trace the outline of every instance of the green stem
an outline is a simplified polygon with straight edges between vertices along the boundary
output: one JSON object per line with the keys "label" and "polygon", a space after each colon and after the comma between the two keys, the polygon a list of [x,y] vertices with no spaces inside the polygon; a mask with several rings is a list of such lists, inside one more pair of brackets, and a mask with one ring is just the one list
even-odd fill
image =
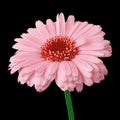
{"label": "green stem", "polygon": [[66,103],[68,114],[68,116],[69,120],[74,120],[74,113],[72,104],[71,95],[69,91],[66,91],[64,92]]}

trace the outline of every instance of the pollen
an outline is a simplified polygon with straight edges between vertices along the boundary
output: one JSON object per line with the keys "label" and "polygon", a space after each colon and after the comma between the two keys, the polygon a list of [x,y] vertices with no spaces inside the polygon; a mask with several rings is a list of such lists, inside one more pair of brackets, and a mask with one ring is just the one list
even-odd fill
{"label": "pollen", "polygon": [[46,59],[47,60],[60,62],[63,61],[69,61],[74,58],[77,53],[78,53],[78,50],[76,46],[75,47],[75,42],[68,37],[59,36],[55,36],[57,37],[54,37],[46,41],[46,43],[42,45],[41,50],[42,57]]}

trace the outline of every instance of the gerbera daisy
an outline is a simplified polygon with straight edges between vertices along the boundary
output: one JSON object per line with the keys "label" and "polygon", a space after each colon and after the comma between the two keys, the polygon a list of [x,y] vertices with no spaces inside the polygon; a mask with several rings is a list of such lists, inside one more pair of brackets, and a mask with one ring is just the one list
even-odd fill
{"label": "gerbera daisy", "polygon": [[19,72],[18,81],[22,84],[27,83],[27,85],[31,87],[34,86],[37,91],[40,92],[44,91],[50,84],[54,80],[61,90],[65,91],[67,90],[72,92],[75,88],[79,93],[83,88],[83,84],[90,86],[94,83],[98,83],[102,80],[104,80],[104,76],[107,75],[107,70],[105,66],[102,61],[98,57],[107,57],[111,56],[111,49],[110,42],[104,39],[105,33],[101,30],[102,28],[98,25],[89,24],[88,22],[84,22],[76,21],[73,15],[69,15],[66,22],[63,13],[57,15],[55,23],[51,19],[47,19],[46,24],[38,20],[36,23],[36,28],[30,28],[26,31],[29,33],[23,33],[20,38],[16,38],[15,40],[17,43],[12,47],[18,51],[10,59],[10,63],[9,68],[12,74],[17,71]]}

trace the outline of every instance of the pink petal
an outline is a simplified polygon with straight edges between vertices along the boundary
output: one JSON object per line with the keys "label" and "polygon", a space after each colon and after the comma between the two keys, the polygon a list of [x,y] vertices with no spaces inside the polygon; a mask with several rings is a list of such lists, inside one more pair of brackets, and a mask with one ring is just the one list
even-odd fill
{"label": "pink petal", "polygon": [[103,53],[104,53],[104,57],[110,57],[112,54],[112,47],[110,45],[106,45],[104,49],[100,51]]}
{"label": "pink petal", "polygon": [[79,75],[78,70],[75,64],[71,61],[69,62],[68,62],[72,72],[72,76],[78,76]]}
{"label": "pink petal", "polygon": [[101,63],[102,61],[98,58],[94,56],[86,55],[79,55],[75,56],[79,58],[77,59],[83,60],[87,62],[87,61],[95,63]]}
{"label": "pink petal", "polygon": [[23,69],[19,70],[18,81],[19,82],[22,84],[26,83],[28,79],[29,80],[31,77],[32,76],[34,75],[34,72],[33,71],[29,73],[25,74],[24,73],[22,70]]}
{"label": "pink petal", "polygon": [[24,73],[28,73],[32,71],[36,71],[40,73],[40,72],[44,71],[47,67],[49,63],[48,61],[42,61],[40,62],[39,62],[35,64],[33,64],[29,66],[24,67],[23,69]]}
{"label": "pink petal", "polygon": [[95,35],[100,33],[102,28],[100,28],[102,27],[98,25],[94,25],[86,34],[88,34]]}
{"label": "pink petal", "polygon": [[[42,59],[42,60],[44,59],[40,57],[42,56],[38,53],[22,52],[18,52],[20,53],[17,53],[13,56],[10,58],[10,62],[17,62],[25,60],[37,60]],[[32,57],[31,58],[31,56],[32,56]]]}
{"label": "pink petal", "polygon": [[49,33],[50,38],[54,37],[55,35],[56,37],[56,32],[54,31],[56,31],[55,27],[55,23],[50,19],[49,18],[46,22],[46,27]]}
{"label": "pink petal", "polygon": [[75,41],[76,45],[76,47],[78,47],[86,43],[87,40],[83,38],[80,39]]}
{"label": "pink petal", "polygon": [[[66,78],[67,80],[66,76],[61,76],[60,78],[60,75],[57,75],[57,78],[55,80],[56,83],[59,88],[64,91],[67,90],[67,84],[65,84]],[[60,74],[59,70],[58,69],[58,74]]]}
{"label": "pink petal", "polygon": [[84,70],[80,65],[78,66],[77,66],[80,72],[84,78],[90,78],[92,76],[91,72]]}
{"label": "pink petal", "polygon": [[83,80],[84,84],[88,86],[92,86],[93,85],[93,81],[89,78],[84,78]]}
{"label": "pink petal", "polygon": [[15,41],[21,44],[29,47],[33,47],[37,49],[40,49],[41,45],[42,44],[38,44],[34,41],[31,41],[27,39],[16,38]]}
{"label": "pink petal", "polygon": [[[49,34],[45,24],[42,22],[38,20],[36,23],[36,28],[39,33],[39,36],[41,40],[46,41],[48,38],[49,40]],[[42,37],[44,38],[41,38]]]}
{"label": "pink petal", "polygon": [[110,41],[106,40],[101,41],[104,43],[102,44],[109,45],[110,43]]}
{"label": "pink petal", "polygon": [[[66,64],[67,62],[66,61],[62,61],[61,63],[60,61],[58,72],[57,70],[57,75],[55,81],[57,85],[62,89],[60,90],[66,91],[64,90],[68,90],[68,80],[67,82],[68,78],[68,77],[66,76],[71,74],[71,69],[70,69],[68,64]],[[67,69],[68,69],[68,70],[67,71]]]}
{"label": "pink petal", "polygon": [[41,40],[42,43],[44,39],[41,39],[41,35],[37,30],[36,28],[30,28],[27,30],[28,34],[29,34],[33,37],[39,40]]}
{"label": "pink petal", "polygon": [[48,66],[50,63],[50,61],[43,61],[39,63],[38,68],[37,66],[35,70],[39,73],[43,72]]}
{"label": "pink petal", "polygon": [[69,76],[70,75],[72,74],[70,66],[68,62],[64,61],[62,62],[64,66],[63,68],[65,68],[62,70],[65,70],[65,75]]}
{"label": "pink petal", "polygon": [[[95,41],[99,42],[97,41],[101,42],[99,41],[104,40],[104,35],[106,34],[102,31],[101,30],[98,34],[92,35],[89,33],[84,34],[83,36],[85,37],[85,36],[90,39],[87,40],[94,42],[94,41],[97,42]],[[86,36],[86,34],[87,34],[87,35]]]}
{"label": "pink petal", "polygon": [[[45,43],[48,38],[47,34],[46,36],[45,33],[43,32],[46,32],[41,30],[41,33],[36,30],[35,28],[33,29],[34,28],[30,28],[27,30],[29,34],[39,40],[43,43]],[[44,34],[44,35],[43,36],[43,34]]]}
{"label": "pink petal", "polygon": [[91,50],[99,50],[104,49],[105,45],[101,42],[91,42],[93,43],[88,44],[90,43],[86,44],[88,43],[84,44],[84,46],[82,46],[81,45],[80,50],[88,50],[86,51]]}
{"label": "pink petal", "polygon": [[16,68],[13,67],[10,72],[10,74],[12,74],[16,72],[19,68],[20,67]]}
{"label": "pink petal", "polygon": [[79,54],[82,55],[90,55],[98,57],[104,57],[104,53],[101,51],[92,51],[82,50],[84,51],[79,51]]}
{"label": "pink petal", "polygon": [[67,85],[69,91],[74,91],[75,85],[73,82],[68,82]]}
{"label": "pink petal", "polygon": [[60,26],[60,34],[61,36],[65,36],[65,21],[64,14],[62,13],[60,13],[59,20],[60,24],[59,22]]}
{"label": "pink petal", "polygon": [[33,77],[34,79],[34,73],[30,76],[29,77],[29,78],[26,82],[28,86],[32,87],[34,84]]}
{"label": "pink petal", "polygon": [[39,92],[41,92],[48,88],[49,84],[50,86],[51,81],[46,79],[45,78],[45,74],[44,73],[40,75],[40,74],[37,73],[37,75],[36,73],[33,79],[35,85],[35,89]]}
{"label": "pink petal", "polygon": [[26,39],[35,43],[34,44],[36,43],[38,46],[41,46],[43,41],[41,43],[40,38],[35,38],[37,37],[33,35],[26,33],[28,34],[24,33],[20,36],[24,39]]}
{"label": "pink petal", "polygon": [[71,28],[68,34],[65,34],[70,37],[71,37],[74,32],[78,29],[81,23],[82,22],[77,22],[79,21],[75,22],[74,26]]}
{"label": "pink petal", "polygon": [[58,67],[59,63],[60,62],[50,62],[45,72],[45,78],[48,79],[48,78],[52,80],[55,79]]}
{"label": "pink petal", "polygon": [[92,24],[88,24],[88,22],[81,22],[81,23],[78,28],[77,30],[76,28],[76,30],[72,36],[70,37],[75,40],[80,39],[80,37],[81,35],[92,27]]}
{"label": "pink petal", "polygon": [[111,51],[105,50],[101,50],[101,52],[105,55],[101,57],[110,57],[112,55]]}
{"label": "pink petal", "polygon": [[99,72],[94,72],[93,75],[93,81],[96,83],[101,83],[99,82],[103,79],[101,79],[101,75],[104,76],[104,75]]}
{"label": "pink petal", "polygon": [[76,90],[77,92],[81,92],[83,88],[83,84],[79,84],[77,85],[76,86]]}
{"label": "pink petal", "polygon": [[83,83],[83,76],[79,70],[79,75],[76,77],[73,76],[72,80],[73,80],[76,85],[79,84]]}
{"label": "pink petal", "polygon": [[76,64],[79,64],[79,66],[83,67],[81,68],[87,71],[92,71],[94,69],[87,63],[89,62],[87,62],[82,59],[77,55],[73,60]]}
{"label": "pink petal", "polygon": [[66,36],[68,34],[73,27],[75,22],[75,20],[74,16],[70,15],[67,20],[66,23]]}
{"label": "pink petal", "polygon": [[21,82],[19,83],[23,84],[27,81],[22,78],[22,74],[18,74],[18,82]]}
{"label": "pink petal", "polygon": [[60,34],[60,29],[59,18],[59,14],[57,14],[56,19],[56,36],[59,36]]}
{"label": "pink petal", "polygon": [[18,43],[15,44],[15,46],[14,44],[12,48],[22,51],[27,52],[40,52],[38,51],[40,50],[35,47],[31,47]]}
{"label": "pink petal", "polygon": [[73,80],[72,76],[67,76],[67,80],[70,82],[74,81]]}
{"label": "pink petal", "polygon": [[15,65],[12,69],[15,68],[17,68],[18,71],[21,67],[26,67],[31,65],[36,64],[42,61],[40,60],[35,60],[31,61],[29,60],[25,60],[27,61],[22,61]]}
{"label": "pink petal", "polygon": [[60,73],[64,76],[70,76],[71,74],[71,69],[69,64],[67,63],[69,62],[63,61],[61,63],[60,61],[59,68],[57,68],[61,70],[58,70],[62,72]]}
{"label": "pink petal", "polygon": [[85,77],[89,78],[93,75],[89,72],[92,70],[89,70],[89,68],[87,64],[85,64],[85,67],[83,64],[83,62],[82,64],[79,60],[79,62],[75,59],[73,59],[73,61],[76,65],[83,77]]}
{"label": "pink petal", "polygon": [[94,71],[99,72],[99,68],[98,64],[92,63],[93,62],[88,62],[92,67]]}
{"label": "pink petal", "polygon": [[105,75],[109,74],[108,73],[108,70],[107,69],[103,63],[99,63],[101,64],[98,64],[100,71]]}
{"label": "pink petal", "polygon": [[82,77],[77,67],[74,63],[75,62],[69,61],[71,62],[68,62],[71,69],[72,74],[68,77],[68,81],[73,82],[75,83],[73,84],[78,84],[82,83]]}
{"label": "pink petal", "polygon": [[45,82],[47,83],[43,86],[40,86],[36,87],[36,89],[38,92],[42,92],[47,89],[50,85],[50,82]]}
{"label": "pink petal", "polygon": [[48,75],[52,75],[52,74],[56,73],[56,72],[58,68],[59,62],[50,62],[46,71],[46,72]]}
{"label": "pink petal", "polygon": [[[26,82],[27,84],[27,85],[31,87],[36,84],[37,86],[39,84],[40,80],[41,80],[39,76],[42,76],[44,72],[44,70],[42,73],[38,73],[34,71],[33,73],[29,78],[29,80],[28,78]],[[46,81],[41,81],[42,83],[41,82],[42,86],[45,82]],[[38,79],[38,80],[37,81],[37,79]]]}

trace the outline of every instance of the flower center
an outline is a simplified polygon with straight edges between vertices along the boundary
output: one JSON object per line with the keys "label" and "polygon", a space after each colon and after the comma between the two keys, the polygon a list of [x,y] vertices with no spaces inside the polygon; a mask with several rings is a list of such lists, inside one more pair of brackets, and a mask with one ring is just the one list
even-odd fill
{"label": "flower center", "polygon": [[41,48],[41,52],[42,56],[48,60],[56,61],[60,62],[61,61],[65,61],[63,60],[69,61],[73,58],[74,58],[78,51],[76,46],[75,48],[75,42],[73,41],[69,38],[67,37],[57,36],[55,37],[54,37],[48,40],[47,41]]}

